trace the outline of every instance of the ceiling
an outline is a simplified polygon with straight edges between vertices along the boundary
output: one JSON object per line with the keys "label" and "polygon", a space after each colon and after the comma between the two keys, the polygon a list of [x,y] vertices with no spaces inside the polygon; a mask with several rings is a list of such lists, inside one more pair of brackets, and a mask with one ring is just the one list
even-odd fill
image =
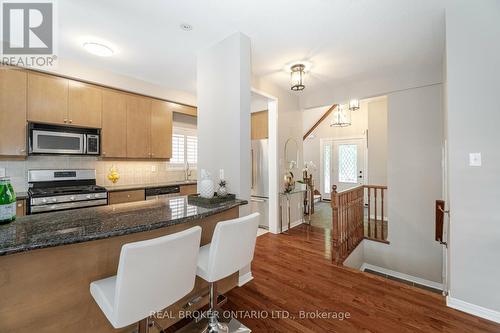
{"label": "ceiling", "polygon": [[[298,60],[306,60],[312,64],[311,71],[306,78],[306,90],[302,93],[342,82],[377,74],[387,70],[395,71],[406,66],[433,65],[441,62],[444,45],[444,0],[272,0],[246,0],[184,0],[180,1],[168,0],[128,1],[118,0],[65,0],[58,2],[59,35],[58,48],[60,57],[168,87],[196,93],[196,55],[199,50],[206,48],[234,32],[240,31],[251,38],[253,74],[268,78],[285,89],[289,89],[289,74],[284,71],[285,65]],[[112,57],[102,58],[86,53],[80,45],[88,39],[106,42],[118,52]],[[194,27],[192,31],[184,31],[178,26],[182,23],[189,23]]]}

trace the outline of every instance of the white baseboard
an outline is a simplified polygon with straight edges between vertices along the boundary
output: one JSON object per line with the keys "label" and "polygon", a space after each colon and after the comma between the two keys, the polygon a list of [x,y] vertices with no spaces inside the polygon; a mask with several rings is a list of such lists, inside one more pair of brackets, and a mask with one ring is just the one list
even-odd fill
{"label": "white baseboard", "polygon": [[[303,223],[304,223],[303,219],[301,219],[291,223],[290,227],[293,228]],[[283,227],[282,231],[287,231],[288,229],[288,224],[284,224]]]}
{"label": "white baseboard", "polygon": [[244,285],[252,280],[253,280],[253,276],[251,272],[251,271],[239,276],[238,285],[240,287]]}
{"label": "white baseboard", "polygon": [[500,324],[500,312],[486,308],[473,304],[454,298],[450,296],[447,296],[446,299],[447,306],[463,312],[477,316]]}
{"label": "white baseboard", "polygon": [[363,271],[367,269],[398,278],[409,281],[436,289],[443,290],[443,284],[417,277],[402,273],[381,267],[365,263],[364,262],[361,266],[360,270]]}

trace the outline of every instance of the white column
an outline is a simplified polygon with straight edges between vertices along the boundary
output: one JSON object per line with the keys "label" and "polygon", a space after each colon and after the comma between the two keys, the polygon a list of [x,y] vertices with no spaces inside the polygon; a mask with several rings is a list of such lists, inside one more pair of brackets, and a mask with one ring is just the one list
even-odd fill
{"label": "white column", "polygon": [[[198,137],[198,176],[203,168],[211,173],[216,185],[219,178],[219,170],[223,168],[230,193],[235,193],[238,198],[249,200],[250,196],[250,112],[251,86],[251,43],[248,37],[240,33],[236,33],[199,53],[197,63]],[[240,209],[241,213],[249,212],[248,205]]]}

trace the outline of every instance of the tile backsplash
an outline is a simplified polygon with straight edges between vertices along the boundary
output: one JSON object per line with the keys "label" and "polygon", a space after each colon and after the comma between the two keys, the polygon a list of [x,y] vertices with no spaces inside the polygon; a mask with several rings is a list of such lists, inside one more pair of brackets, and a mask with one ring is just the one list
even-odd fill
{"label": "tile backsplash", "polygon": [[[28,169],[95,169],[97,175],[96,179],[98,185],[111,187],[113,184],[106,178],[112,165],[116,167],[120,175],[120,179],[115,185],[153,184],[180,180],[184,180],[184,169],[172,168],[169,162],[161,161],[119,161],[101,160],[95,157],[51,156],[29,156],[26,160],[12,161],[0,161],[0,169],[5,168],[5,175],[9,177],[16,192],[26,191],[28,187],[27,178]],[[190,179],[196,179],[196,170],[192,170]]]}

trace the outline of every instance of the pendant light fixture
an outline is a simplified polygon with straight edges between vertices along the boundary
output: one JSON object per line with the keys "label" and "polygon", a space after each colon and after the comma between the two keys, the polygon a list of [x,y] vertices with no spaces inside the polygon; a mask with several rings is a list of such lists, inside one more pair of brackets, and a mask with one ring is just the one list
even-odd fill
{"label": "pendant light fixture", "polygon": [[360,108],[360,104],[359,99],[350,99],[349,104],[349,110],[354,111],[358,110]]}
{"label": "pendant light fixture", "polygon": [[331,127],[346,127],[351,125],[352,124],[351,117],[351,111],[348,105],[346,104],[342,104],[344,105],[338,105],[334,111],[333,114],[333,119],[331,123],[330,124]]}
{"label": "pendant light fixture", "polygon": [[299,91],[304,90],[305,86],[304,83],[305,69],[305,65],[303,64],[296,64],[292,66],[291,65],[290,71],[291,69],[291,90],[295,91]]}

